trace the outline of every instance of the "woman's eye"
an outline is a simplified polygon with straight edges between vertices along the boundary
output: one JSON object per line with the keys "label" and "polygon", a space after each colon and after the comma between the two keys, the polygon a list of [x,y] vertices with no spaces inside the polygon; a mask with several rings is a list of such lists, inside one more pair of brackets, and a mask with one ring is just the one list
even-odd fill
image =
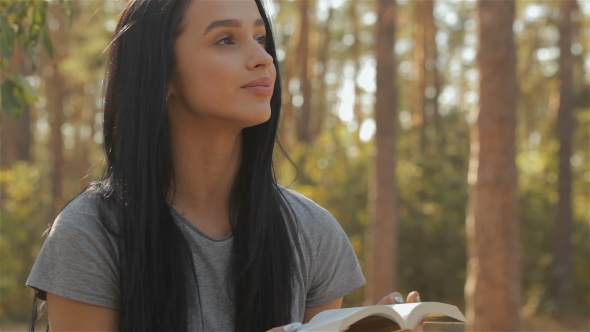
{"label": "woman's eye", "polygon": [[231,41],[232,37],[230,36],[225,38],[224,38],[219,41],[218,44],[226,44],[221,42],[225,41],[229,41],[227,42]]}
{"label": "woman's eye", "polygon": [[[228,45],[232,40],[233,42],[233,36],[229,36],[219,40],[217,44],[226,45]],[[261,36],[256,40],[262,45],[266,45],[266,36]]]}

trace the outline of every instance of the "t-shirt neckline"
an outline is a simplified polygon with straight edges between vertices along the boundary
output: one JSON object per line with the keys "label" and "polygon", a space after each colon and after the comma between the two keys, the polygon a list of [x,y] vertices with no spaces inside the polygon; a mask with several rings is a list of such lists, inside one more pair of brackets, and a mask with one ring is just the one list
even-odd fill
{"label": "t-shirt neckline", "polygon": [[187,226],[192,230],[202,237],[208,240],[215,242],[222,242],[230,240],[233,238],[233,230],[231,233],[224,237],[216,239],[213,238],[201,231],[197,226],[192,223],[187,219],[168,202],[167,203],[167,204],[172,213],[173,217],[175,217],[181,222]]}

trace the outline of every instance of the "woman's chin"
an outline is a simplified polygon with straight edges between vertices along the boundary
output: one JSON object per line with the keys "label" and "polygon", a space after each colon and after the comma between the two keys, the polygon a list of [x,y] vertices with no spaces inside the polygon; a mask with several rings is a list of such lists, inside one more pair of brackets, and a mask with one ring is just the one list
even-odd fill
{"label": "woman's chin", "polygon": [[271,117],[271,113],[270,109],[266,110],[262,110],[249,113],[247,118],[243,120],[244,124],[244,128],[251,127],[267,122],[270,118]]}

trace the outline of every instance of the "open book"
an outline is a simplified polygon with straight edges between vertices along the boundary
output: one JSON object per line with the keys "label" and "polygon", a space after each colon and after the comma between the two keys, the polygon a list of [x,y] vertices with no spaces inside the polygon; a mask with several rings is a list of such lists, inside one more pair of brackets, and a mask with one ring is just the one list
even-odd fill
{"label": "open book", "polygon": [[412,330],[421,322],[427,323],[448,324],[464,324],[468,322],[459,309],[455,306],[447,304],[435,302],[422,302],[418,303],[410,303],[390,305],[379,305],[328,310],[319,313],[306,324],[300,326],[297,331],[313,332],[326,331],[369,332],[389,332],[401,330]]}

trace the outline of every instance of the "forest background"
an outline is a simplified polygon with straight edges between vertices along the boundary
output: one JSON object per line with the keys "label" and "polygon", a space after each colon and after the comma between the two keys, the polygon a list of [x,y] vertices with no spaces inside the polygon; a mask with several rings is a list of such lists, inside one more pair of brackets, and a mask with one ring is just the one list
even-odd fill
{"label": "forest background", "polygon": [[[277,158],[279,182],[303,193],[331,212],[348,234],[372,288],[363,287],[345,298],[344,307],[371,303],[373,293],[392,288],[404,292],[419,290],[422,300],[452,303],[468,313],[489,295],[516,288],[518,330],[590,330],[590,53],[590,0],[538,0],[496,1],[510,6],[485,9],[485,1],[465,0],[293,0],[274,1],[275,30],[284,94],[281,140],[298,169],[298,174],[285,159]],[[3,0],[0,4],[0,66],[2,70],[0,240],[0,329],[6,331],[28,321],[34,291],[23,285],[43,241],[42,234],[64,204],[102,172],[102,83],[110,40],[125,1],[96,0],[74,1]],[[513,185],[515,210],[502,220],[479,218],[475,207],[485,190],[471,174],[486,154],[493,160],[512,160],[516,174],[500,169],[490,189]],[[519,251],[503,253],[520,272],[497,283],[489,279],[487,292],[473,292],[473,281],[484,284],[491,275],[473,273],[469,268],[482,253],[478,246],[491,244]],[[498,128],[516,149],[514,154],[500,149],[486,149],[484,109],[503,110],[518,121],[497,121]],[[509,55],[492,64],[481,51],[490,36],[505,30],[508,26],[515,46],[516,66],[512,68]],[[506,95],[492,95],[479,80],[492,72],[502,78],[515,77],[513,108],[506,106]],[[493,21],[479,25],[486,10],[506,10],[513,6],[515,15],[497,15]],[[393,139],[388,152],[378,153],[378,136]],[[389,243],[374,242],[378,227],[385,227]],[[379,93],[394,101],[379,109]],[[379,81],[378,68],[390,68],[392,73]],[[383,165],[392,176],[380,182]],[[385,266],[389,274],[379,274],[377,265]],[[489,233],[477,231],[487,223]],[[376,274],[387,276],[384,280],[374,279]],[[495,264],[496,271],[506,266]]]}

